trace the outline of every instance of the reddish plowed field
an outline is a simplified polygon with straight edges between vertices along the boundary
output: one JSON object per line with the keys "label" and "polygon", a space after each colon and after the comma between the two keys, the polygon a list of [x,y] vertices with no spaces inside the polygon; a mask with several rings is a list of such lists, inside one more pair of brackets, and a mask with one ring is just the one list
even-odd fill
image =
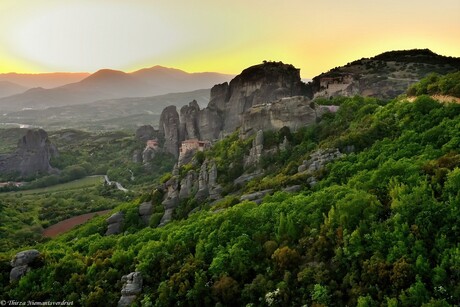
{"label": "reddish plowed field", "polygon": [[48,237],[54,237],[69,230],[78,225],[82,224],[90,219],[96,215],[96,214],[101,215],[108,213],[112,210],[110,209],[111,210],[106,210],[95,212],[85,214],[73,217],[62,221],[47,228],[43,231],[43,236]]}

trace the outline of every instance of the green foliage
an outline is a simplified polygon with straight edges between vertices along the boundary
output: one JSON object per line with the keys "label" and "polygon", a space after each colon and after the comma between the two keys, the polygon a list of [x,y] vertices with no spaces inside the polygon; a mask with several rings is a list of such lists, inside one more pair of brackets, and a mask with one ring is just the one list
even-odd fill
{"label": "green foliage", "polygon": [[431,74],[426,77],[410,87],[407,92],[407,95],[411,96],[426,95],[445,95],[457,97],[460,97],[460,72],[455,72],[443,76],[436,74]]}
{"label": "green foliage", "polygon": [[[145,304],[209,306],[213,305],[354,306],[452,306],[460,302],[460,227],[460,197],[459,142],[460,108],[454,105],[442,105],[423,95],[413,103],[397,100],[385,104],[375,100],[357,97],[341,99],[339,111],[312,127],[292,132],[291,150],[284,156],[276,156],[272,173],[249,184],[246,189],[255,191],[270,187],[279,189],[294,182],[304,187],[301,193],[278,192],[268,196],[258,206],[253,202],[239,202],[239,195],[229,195],[215,205],[219,210],[199,211],[183,220],[172,222],[163,227],[155,228],[162,213],[160,191],[154,191],[141,201],[151,201],[155,208],[150,227],[139,224],[138,203],[125,203],[116,208],[126,213],[126,234],[108,237],[103,236],[105,224],[101,217],[58,238],[33,246],[45,254],[44,265],[33,269],[19,283],[5,286],[10,268],[6,262],[15,252],[0,253],[0,285],[5,287],[5,296],[17,299],[50,299],[75,298],[81,304],[116,304],[121,288],[120,276],[136,270],[143,274],[144,285],[138,301]],[[234,134],[203,155],[216,160],[222,183],[229,184],[240,171],[237,163],[250,148],[250,140],[242,141]],[[338,146],[343,149],[354,146],[343,158],[327,165],[313,188],[306,187],[306,178],[291,173],[315,148]],[[33,205],[29,201],[21,204],[27,223],[34,225]],[[203,205],[186,200],[181,206],[184,215],[192,208]],[[13,210],[7,202],[0,206],[3,228],[4,214]],[[275,132],[271,137],[274,144],[280,141]],[[59,278],[56,274],[66,274],[67,279]]]}

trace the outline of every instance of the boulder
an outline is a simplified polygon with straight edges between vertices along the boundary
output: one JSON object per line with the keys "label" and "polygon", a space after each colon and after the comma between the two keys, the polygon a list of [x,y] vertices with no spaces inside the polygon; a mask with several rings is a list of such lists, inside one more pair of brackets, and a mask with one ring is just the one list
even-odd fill
{"label": "boulder", "polygon": [[124,215],[123,212],[117,212],[108,218],[106,221],[108,223],[107,230],[105,234],[105,236],[118,234],[122,232],[122,228],[124,219]]}
{"label": "boulder", "polygon": [[12,269],[10,272],[10,282],[18,281],[21,277],[25,275],[30,269],[30,265],[40,256],[40,252],[34,249],[18,252],[10,262]]}
{"label": "boulder", "polygon": [[28,250],[17,253],[10,263],[12,267],[15,267],[29,264],[37,258],[40,254],[41,253],[37,250],[33,249],[32,250]]}
{"label": "boulder", "polygon": [[140,272],[133,272],[129,274],[122,277],[121,281],[123,282],[123,286],[121,292],[121,297],[118,303],[118,306],[121,307],[129,306],[133,303],[136,298],[138,294],[142,292],[143,281],[142,276]]}
{"label": "boulder", "polygon": [[22,265],[14,267],[13,267],[11,271],[10,272],[10,282],[18,281],[20,279],[27,273],[30,269],[28,265]]}
{"label": "boulder", "polygon": [[172,220],[173,209],[169,208],[171,209],[165,209],[165,212],[158,226],[159,227],[161,227],[165,225]]}

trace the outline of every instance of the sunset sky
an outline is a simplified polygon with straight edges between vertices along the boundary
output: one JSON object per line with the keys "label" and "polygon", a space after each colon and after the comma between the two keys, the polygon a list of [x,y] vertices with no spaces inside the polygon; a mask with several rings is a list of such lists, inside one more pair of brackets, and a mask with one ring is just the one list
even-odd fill
{"label": "sunset sky", "polygon": [[283,61],[300,68],[303,78],[309,78],[332,68],[362,57],[369,57],[385,51],[400,49],[427,48],[439,54],[460,57],[460,0],[388,0],[384,1],[368,0],[323,0],[319,1],[297,0],[234,0],[230,1],[214,0],[186,1],[170,0],[0,0],[0,73],[13,72],[29,73],[63,71],[76,72],[93,72],[101,68],[109,68],[130,71],[156,65],[179,68],[189,72],[213,71],[236,74],[246,67],[267,60]]}

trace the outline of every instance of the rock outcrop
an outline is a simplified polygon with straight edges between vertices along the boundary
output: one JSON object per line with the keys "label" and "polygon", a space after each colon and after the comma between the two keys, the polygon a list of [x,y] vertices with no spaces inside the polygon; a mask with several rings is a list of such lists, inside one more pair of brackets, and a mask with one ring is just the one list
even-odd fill
{"label": "rock outcrop", "polygon": [[196,100],[194,100],[187,105],[183,106],[180,110],[180,140],[193,139],[200,139],[198,124],[198,113],[200,112],[200,108]]}
{"label": "rock outcrop", "polygon": [[36,130],[28,130],[25,136],[20,139],[16,150],[14,153],[5,155],[0,155],[0,173],[16,173],[23,177],[33,176],[39,173],[48,173],[57,172],[57,170],[51,167],[49,162],[52,157],[58,156],[58,152],[55,146],[49,140],[47,132],[41,129]]}
{"label": "rock outcrop", "polygon": [[260,204],[262,201],[264,196],[272,193],[273,191],[272,189],[268,189],[268,190],[259,191],[254,193],[242,195],[240,198],[240,201],[245,201],[245,200],[249,201],[253,201],[258,204]]}
{"label": "rock outcrop", "polygon": [[190,197],[196,193],[198,189],[197,178],[198,177],[195,171],[191,170],[185,176],[181,181],[180,184],[180,189],[179,198],[181,199],[185,199]]}
{"label": "rock outcrop", "polygon": [[306,89],[305,84],[301,82],[300,75],[300,70],[291,65],[284,64],[280,62],[265,62],[262,64],[253,66],[246,69],[239,75],[234,78],[230,83],[225,94],[222,94],[222,85],[219,91],[215,91],[219,94],[220,98],[212,97],[210,103],[216,106],[218,110],[223,113],[223,125],[222,129],[225,134],[231,133],[242,124],[242,115],[249,109],[255,105],[277,101],[281,98],[302,95],[306,94]]}
{"label": "rock outcrop", "polygon": [[180,135],[180,128],[181,124],[179,115],[175,106],[169,106],[163,110],[160,118],[160,122],[159,133],[163,136],[165,140],[164,147],[165,151],[171,153],[177,158],[179,155],[179,148],[181,140]]}
{"label": "rock outcrop", "polygon": [[142,276],[140,272],[133,272],[123,276],[121,280],[123,285],[121,292],[121,297],[118,303],[118,306],[121,307],[131,306],[138,294],[142,293],[143,280]]}
{"label": "rock outcrop", "polygon": [[174,210],[179,204],[180,199],[179,198],[179,187],[178,179],[177,175],[175,175],[164,184],[164,188],[166,191],[166,196],[162,203],[165,210],[165,212],[160,222],[159,227],[163,226],[171,221]]}
{"label": "rock outcrop", "polygon": [[258,130],[256,136],[252,143],[252,147],[248,156],[245,157],[244,166],[246,168],[259,164],[260,158],[263,152],[263,143],[264,139],[263,130]]}
{"label": "rock outcrop", "polygon": [[259,130],[278,130],[285,126],[290,128],[291,131],[295,131],[300,128],[309,125],[314,124],[317,120],[324,112],[322,109],[315,110],[310,106],[311,102],[308,98],[301,96],[297,96],[295,97],[289,97],[280,99],[271,103],[265,103],[253,106],[246,111],[242,116],[241,129],[240,133],[245,137],[253,134]]}
{"label": "rock outcrop", "polygon": [[123,212],[117,212],[109,217],[106,221],[108,225],[107,230],[105,234],[105,236],[118,234],[122,232],[122,228],[124,219],[124,215]]}
{"label": "rock outcrop", "polygon": [[158,137],[158,131],[154,129],[151,125],[143,125],[138,128],[135,133],[136,138],[144,142]]}
{"label": "rock outcrop", "polygon": [[10,282],[18,281],[21,277],[25,275],[30,269],[30,265],[40,256],[40,251],[33,249],[32,250],[28,250],[17,253],[10,263],[12,267],[10,274]]}
{"label": "rock outcrop", "polygon": [[159,225],[159,227],[166,225],[172,218],[174,211],[180,203],[181,200],[185,200],[189,198],[193,198],[199,203],[209,200],[217,200],[222,198],[222,187],[217,182],[217,164],[213,161],[205,160],[201,165],[199,171],[191,170],[189,171],[181,178],[176,164],[172,173],[173,176],[160,188],[165,192],[165,196],[162,202],[165,211]]}
{"label": "rock outcrop", "polygon": [[337,148],[331,148],[327,149],[320,149],[314,152],[310,155],[310,159],[304,160],[302,164],[298,168],[298,173],[306,173],[312,176],[308,178],[307,182],[310,186],[314,186],[317,181],[316,177],[314,176],[316,172],[322,169],[326,164],[338,159],[344,156]]}
{"label": "rock outcrop", "polygon": [[151,202],[145,202],[140,205],[139,206],[139,210],[138,208],[139,215],[144,224],[148,225],[150,221],[150,219],[153,213],[153,206]]}

